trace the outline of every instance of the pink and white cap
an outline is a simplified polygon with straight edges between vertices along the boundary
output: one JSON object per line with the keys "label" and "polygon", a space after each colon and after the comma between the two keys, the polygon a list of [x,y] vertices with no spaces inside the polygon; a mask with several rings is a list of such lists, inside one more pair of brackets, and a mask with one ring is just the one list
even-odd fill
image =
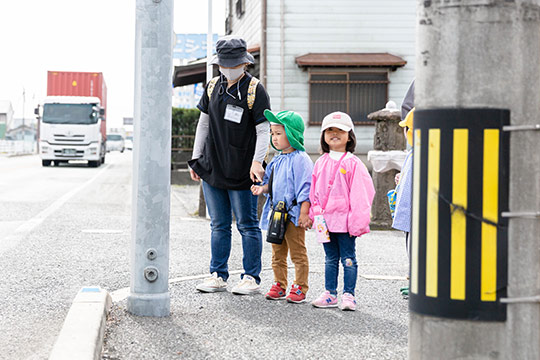
{"label": "pink and white cap", "polygon": [[351,118],[348,114],[338,111],[329,114],[324,117],[321,128],[321,132],[322,132],[331,127],[339,128],[344,131],[348,132],[354,128],[354,126]]}

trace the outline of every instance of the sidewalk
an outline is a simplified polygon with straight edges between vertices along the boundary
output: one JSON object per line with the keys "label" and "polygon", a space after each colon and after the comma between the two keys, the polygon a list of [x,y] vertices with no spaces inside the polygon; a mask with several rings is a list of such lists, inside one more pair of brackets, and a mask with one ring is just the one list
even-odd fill
{"label": "sidewalk", "polygon": [[[408,303],[400,295],[399,288],[408,284],[404,278],[408,271],[407,259],[403,236],[400,232],[384,231],[373,232],[357,240],[357,254],[359,273],[356,292],[358,307],[356,312],[343,312],[338,309],[316,309],[309,304],[324,288],[324,250],[316,241],[313,231],[307,232],[306,241],[310,263],[310,290],[307,295],[308,303],[299,305],[265,300],[263,295],[272,284],[271,257],[271,245],[265,242],[263,248],[262,295],[236,296],[228,292],[208,294],[196,292],[197,276],[207,276],[210,256],[209,238],[210,234],[209,221],[190,216],[197,210],[198,186],[173,186],[171,197],[170,279],[171,315],[166,318],[153,318],[137,317],[126,312],[126,298],[114,302],[108,318],[102,359],[301,359],[334,359],[345,358],[368,359],[407,359]],[[240,236],[234,227],[233,234],[233,248],[229,264],[230,271],[229,292],[239,279],[242,253]],[[289,281],[293,280],[294,268],[290,266]],[[340,287],[343,278],[340,270]]]}

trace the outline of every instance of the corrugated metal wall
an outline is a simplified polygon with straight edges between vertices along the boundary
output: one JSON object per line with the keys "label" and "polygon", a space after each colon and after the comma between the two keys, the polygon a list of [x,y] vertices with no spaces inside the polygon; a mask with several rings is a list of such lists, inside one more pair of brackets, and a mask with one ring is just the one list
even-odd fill
{"label": "corrugated metal wall", "polygon": [[[295,58],[306,53],[329,52],[352,52],[356,53],[387,52],[407,60],[407,65],[389,74],[388,97],[399,105],[414,75],[415,57],[416,0],[335,0],[331,2],[319,0],[284,0],[284,6],[284,75],[285,83],[283,96],[284,108],[299,112],[307,121],[309,112],[309,74],[297,66]],[[281,103],[281,29],[280,25],[281,1],[267,1],[267,89],[271,98],[272,110],[279,111]],[[232,29],[234,34],[243,35],[250,44],[260,43],[261,34],[260,29],[261,0],[245,0],[246,12],[242,18],[238,19],[233,11]],[[364,153],[371,149],[373,141],[373,127],[358,127],[356,131],[359,146],[357,150]],[[305,131],[308,152],[317,152],[319,133],[316,126],[311,126]]]}

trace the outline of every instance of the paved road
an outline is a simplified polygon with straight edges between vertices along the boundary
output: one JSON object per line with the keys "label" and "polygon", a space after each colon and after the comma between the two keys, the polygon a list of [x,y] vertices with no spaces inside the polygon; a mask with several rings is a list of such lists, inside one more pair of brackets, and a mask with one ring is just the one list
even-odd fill
{"label": "paved road", "polygon": [[129,281],[125,275],[128,270],[127,258],[130,223],[130,203],[131,153],[112,153],[107,156],[107,164],[99,168],[90,168],[78,164],[66,166],[42,168],[40,159],[35,156],[14,157],[10,158],[0,157],[0,267],[3,271],[0,287],[0,358],[11,359],[46,359],[53,345],[74,297],[81,286],[96,284],[111,289],[127,286]]}
{"label": "paved road", "polygon": [[[197,206],[198,188],[194,186],[173,187],[171,202],[170,273],[171,317],[160,319],[135,317],[126,313],[123,289],[129,287],[129,250],[131,211],[131,153],[110,153],[105,167],[94,169],[76,165],[42,168],[38,157],[0,158],[0,264],[5,274],[0,284],[0,359],[46,359],[59,332],[72,300],[81,286],[99,285],[117,296],[108,322],[103,359],[291,358],[328,358],[405,359],[407,346],[407,302],[401,298],[398,289],[407,283],[401,279],[408,271],[402,236],[396,232],[373,232],[358,241],[359,272],[358,291],[359,311],[352,313],[314,309],[309,304],[296,305],[266,301],[263,296],[239,297],[229,293],[200,294],[195,291],[196,277],[207,273],[209,257],[209,222],[192,216]],[[310,300],[323,290],[324,253],[309,231],[307,241],[310,260]],[[271,285],[270,246],[264,245],[262,280],[266,290]],[[241,264],[241,248],[239,235],[235,230],[230,269],[239,271]],[[372,279],[389,275],[390,280]],[[239,278],[233,274],[231,287]]]}

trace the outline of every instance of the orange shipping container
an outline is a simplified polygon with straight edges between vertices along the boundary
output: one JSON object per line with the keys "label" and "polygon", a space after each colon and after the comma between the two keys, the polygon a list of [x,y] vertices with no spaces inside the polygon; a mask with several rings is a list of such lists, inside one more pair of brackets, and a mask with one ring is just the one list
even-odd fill
{"label": "orange shipping container", "polygon": [[[47,86],[47,96],[90,96],[99,97],[101,104],[105,111],[104,119],[106,119],[107,99],[107,88],[102,72],[76,72],[54,71],[48,71]],[[106,129],[104,120],[102,123],[102,132],[105,137]]]}

